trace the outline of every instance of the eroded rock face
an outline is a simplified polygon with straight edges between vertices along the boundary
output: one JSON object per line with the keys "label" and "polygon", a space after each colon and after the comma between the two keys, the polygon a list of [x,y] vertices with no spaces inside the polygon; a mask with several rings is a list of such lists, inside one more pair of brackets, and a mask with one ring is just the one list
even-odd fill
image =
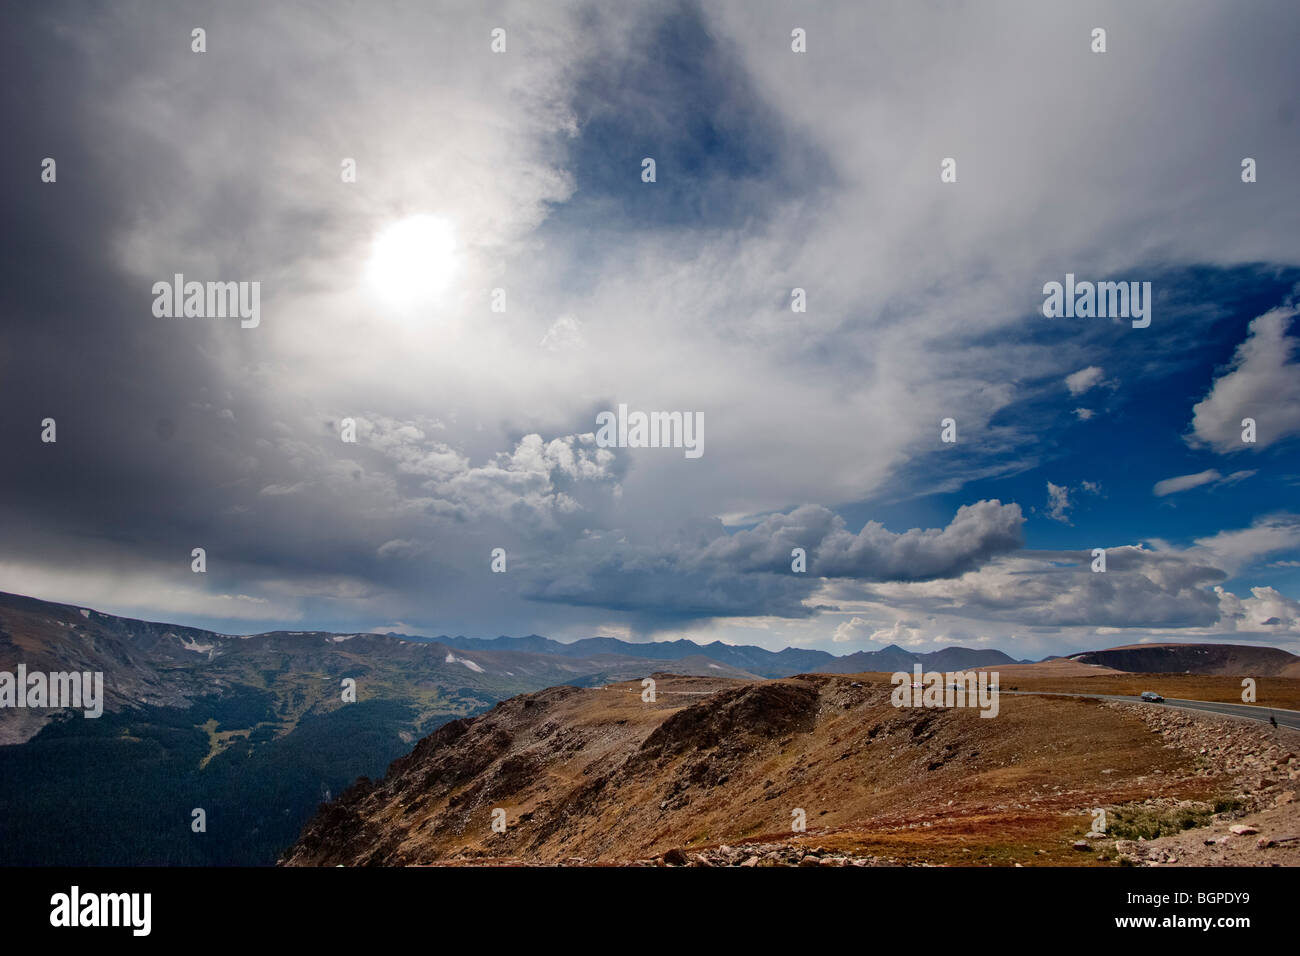
{"label": "eroded rock face", "polygon": [[645,741],[639,750],[643,759],[654,759],[693,750],[736,749],[753,737],[771,738],[792,733],[812,733],[820,694],[816,685],[796,679],[765,684],[747,685],[720,692],[709,699],[709,705],[689,707],[669,717]]}
{"label": "eroded rock face", "polygon": [[[451,722],[420,742],[410,755],[394,762],[382,783],[360,783],[321,811],[283,861],[292,864],[433,862],[458,854],[472,858],[481,852],[468,828],[499,804],[510,806],[516,815],[505,833],[512,848],[548,859],[573,843],[572,828],[616,812],[627,792],[657,791],[660,813],[685,804],[695,795],[723,785],[759,744],[814,730],[820,697],[817,684],[799,680],[757,683],[684,678],[661,674],[666,701],[646,707],[625,688],[594,691],[560,687],[508,700],[476,719]],[[616,712],[597,720],[602,694]],[[580,842],[588,853],[605,841],[589,838]]]}

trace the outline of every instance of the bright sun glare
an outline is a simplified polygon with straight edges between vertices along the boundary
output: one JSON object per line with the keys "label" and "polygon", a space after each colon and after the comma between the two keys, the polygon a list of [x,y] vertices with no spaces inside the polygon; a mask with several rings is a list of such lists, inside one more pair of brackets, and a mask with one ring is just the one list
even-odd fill
{"label": "bright sun glare", "polygon": [[399,221],[385,228],[375,239],[366,273],[368,282],[384,300],[393,305],[406,307],[430,303],[446,290],[458,266],[455,229],[450,222],[438,216],[422,214]]}

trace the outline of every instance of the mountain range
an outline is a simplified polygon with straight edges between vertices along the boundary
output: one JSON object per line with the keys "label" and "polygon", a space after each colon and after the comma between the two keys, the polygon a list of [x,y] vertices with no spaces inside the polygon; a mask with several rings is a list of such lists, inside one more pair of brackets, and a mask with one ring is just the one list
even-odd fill
{"label": "mountain range", "polygon": [[[928,668],[1000,663],[1011,659],[999,652],[954,649],[918,656],[897,648],[843,657],[807,650],[774,651],[682,640],[654,645],[598,637],[566,644],[538,636],[486,639],[288,630],[241,636],[111,615],[93,609],[0,592],[0,672],[90,671],[104,674],[104,714],[95,720],[54,709],[0,708],[0,865],[269,864],[294,839],[317,805],[361,776],[378,774],[419,740],[450,721],[483,713],[499,701],[553,686],[596,687],[669,669],[681,675],[750,680],[818,671],[904,670],[919,660]],[[194,809],[204,810],[207,830],[196,834],[190,824]],[[355,681],[355,702],[344,701],[345,681]]]}
{"label": "mountain range", "polygon": [[[928,671],[1017,663],[999,650],[952,647],[921,655],[893,645],[880,650],[837,656],[818,650],[789,648],[776,652],[748,645],[698,644],[689,640],[637,643],[602,636],[564,643],[540,636],[481,638],[281,630],[241,636],[110,615],[92,609],[0,592],[0,671],[25,662],[28,671],[91,671],[105,674],[106,708],[112,712],[138,705],[176,707],[241,686],[271,691],[288,700],[286,715],[334,705],[342,678],[357,680],[358,698],[404,699],[418,706],[424,716],[462,716],[518,693],[564,684],[586,686],[646,675],[671,661],[675,673],[703,676],[780,678],[808,672],[841,673],[907,670],[919,662]],[[0,744],[30,740],[53,715],[51,711],[23,710],[0,714]]]}
{"label": "mountain range", "polygon": [[679,661],[700,656],[758,677],[778,678],[813,672],[841,674],[907,670],[919,662],[927,670],[954,670],[964,668],[1030,662],[1018,661],[998,650],[951,647],[928,653],[911,652],[892,644],[876,651],[861,651],[838,657],[822,650],[789,648],[776,652],[752,645],[731,645],[718,641],[702,645],[687,639],[661,642],[636,643],[608,637],[595,637],[564,643],[534,635],[519,638],[501,637],[490,639],[441,636],[433,640],[450,647],[486,651],[503,650],[553,654],[577,658],[611,655],[659,661]]}
{"label": "mountain range", "polygon": [[[541,636],[483,638],[299,631],[236,635],[106,614],[92,609],[0,592],[0,672],[102,672],[103,715],[89,720],[75,710],[0,708],[0,865],[269,865],[296,839],[318,806],[360,778],[376,778],[420,741],[437,740],[442,728],[489,713],[503,701],[553,688],[599,689],[653,675],[659,680],[763,683],[811,674],[840,675],[911,670],[948,671],[982,667],[1037,668],[996,650],[953,647],[921,655],[896,646],[839,657],[819,650],[670,642],[638,643],[600,636],[564,644]],[[1224,645],[1143,645],[1084,654],[1061,660],[1084,669],[1224,673],[1247,666],[1251,674],[1292,673],[1300,659],[1277,649]],[[201,808],[207,827],[196,831],[191,822]],[[746,708],[769,699],[758,691]]]}

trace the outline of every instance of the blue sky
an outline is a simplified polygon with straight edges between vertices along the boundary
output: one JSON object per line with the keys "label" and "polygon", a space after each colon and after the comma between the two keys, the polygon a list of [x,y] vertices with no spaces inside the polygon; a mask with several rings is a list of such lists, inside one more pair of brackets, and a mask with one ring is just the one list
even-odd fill
{"label": "blue sky", "polygon": [[[1000,411],[991,426],[1031,423],[1043,436],[1033,452],[1049,459],[1010,476],[969,482],[958,491],[869,507],[879,519],[925,525],[972,497],[1007,497],[1038,509],[1026,522],[1026,545],[1037,548],[1086,548],[1138,534],[1182,544],[1224,528],[1248,524],[1255,515],[1294,508],[1299,477],[1295,447],[1275,446],[1257,452],[1243,445],[1241,452],[1224,456],[1186,441],[1194,405],[1206,396],[1217,372],[1229,364],[1252,319],[1289,299],[1300,280],[1300,271],[1250,266],[1227,270],[1196,268],[1169,272],[1156,278],[1157,288],[1178,290],[1162,307],[1163,323],[1177,328],[1177,333],[1148,336],[1119,324],[1099,320],[1086,329],[1033,315],[1026,318],[1030,342],[1071,348],[1103,370],[1103,383],[1075,396],[1060,378],[1026,384],[1032,394]],[[1233,486],[1208,485],[1157,500],[1152,489],[1159,480],[1209,470],[1257,470],[1257,474]],[[1048,517],[1046,483],[1078,488],[1085,479],[1101,485],[1100,493],[1074,493],[1068,523]],[[865,512],[848,505],[842,513],[855,520],[866,518]],[[1087,407],[1094,415],[1082,422],[1074,412]],[[1012,468],[1022,459],[1006,454],[1001,459]]]}
{"label": "blue sky", "polygon": [[[1300,319],[1300,245],[1291,4],[1260,2],[1244,20],[1231,4],[875,6],[724,0],[714,3],[493,3],[466,10],[414,2],[331,8],[310,30],[260,5],[97,10],[92,30],[74,6],[25,10],[0,43],[27,96],[9,101],[13,142],[0,183],[19,227],[5,238],[0,439],[11,452],[0,478],[0,589],[235,633],[274,628],[715,640],[849,652],[898,643],[923,651],[961,642],[1033,657],[1142,640],[1240,640],[1300,649]],[[261,324],[154,316],[150,287],[180,271],[193,280],[261,282]],[[1042,316],[1043,285],[1066,277],[1152,283],[1152,323]],[[597,445],[596,415],[623,406],[704,416],[704,453]],[[1238,421],[1258,418],[1259,442],[1242,446]],[[1088,569],[1092,547],[1108,549],[1105,576]],[[192,51],[189,30],[203,21],[208,52]],[[39,442],[45,417],[58,420],[58,443]],[[957,443],[940,442],[940,420],[957,420]],[[58,159],[57,182],[40,180],[42,158]],[[1108,30],[1108,52],[1091,52],[1094,27]],[[808,571],[791,571],[791,548],[807,550]],[[507,29],[507,51],[490,50],[492,28]],[[1257,161],[1257,182],[1241,181],[1242,158]],[[807,53],[791,50],[793,28],[807,31]],[[493,548],[509,555],[505,573],[490,570]],[[207,571],[192,571],[192,548],[206,549]],[[940,180],[943,159],[956,159],[956,182]]]}

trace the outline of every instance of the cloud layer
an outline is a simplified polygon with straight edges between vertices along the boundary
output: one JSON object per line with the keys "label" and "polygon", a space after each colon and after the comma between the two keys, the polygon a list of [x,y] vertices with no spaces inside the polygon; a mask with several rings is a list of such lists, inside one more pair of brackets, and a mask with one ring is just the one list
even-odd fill
{"label": "cloud layer", "polygon": [[[297,620],[347,631],[397,619],[431,631],[680,634],[773,644],[1018,641],[1064,651],[1120,628],[1294,632],[1295,569],[1257,567],[1297,546],[1288,524],[1267,521],[1296,466],[1300,389],[1289,288],[1300,265],[1297,182],[1282,172],[1300,149],[1291,93],[1295,7],[1265,1],[1245,19],[1231,4],[1103,4],[1084,12],[1023,1],[961,7],[824,5],[655,3],[323,4],[311,12],[251,3],[19,11],[0,49],[32,94],[13,98],[2,188],[15,225],[4,238],[0,523],[0,588],[230,628]],[[457,266],[431,302],[396,304],[367,278],[376,236],[416,215],[448,222]],[[1157,279],[1152,327],[1042,318],[1041,287],[1066,275]],[[703,458],[594,444],[595,415],[619,405],[703,413],[710,440]],[[175,275],[262,282],[262,324],[152,317],[150,287]],[[1228,510],[1159,525],[1199,485]],[[1079,570],[1087,537],[1115,548],[1107,576]],[[1089,52],[1095,23],[1106,23],[1112,52]],[[58,183],[40,182],[39,159],[58,158]],[[1242,156],[1259,160],[1259,182],[1240,182]],[[207,576],[190,572],[191,548],[208,550]],[[1242,445],[1240,420],[1257,419],[1258,443]],[[44,418],[58,420],[58,443],[38,441]],[[490,29],[507,29],[507,53],[491,53]],[[207,29],[208,53],[190,51],[194,25]],[[792,27],[807,30],[808,53],[790,51]],[[943,158],[957,160],[957,182],[939,182]],[[506,574],[490,571],[493,548],[509,554]],[[807,550],[807,573],[790,571],[795,547]],[[657,181],[641,180],[643,158],[656,159]]]}

